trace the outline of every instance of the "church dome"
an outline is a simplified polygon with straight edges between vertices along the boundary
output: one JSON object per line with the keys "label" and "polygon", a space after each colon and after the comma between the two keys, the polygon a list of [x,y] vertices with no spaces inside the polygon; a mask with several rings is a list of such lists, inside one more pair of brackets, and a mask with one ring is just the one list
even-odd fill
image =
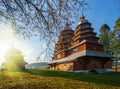
{"label": "church dome", "polygon": [[72,29],[67,22],[66,24],[65,22],[63,30],[72,30]]}
{"label": "church dome", "polygon": [[8,49],[5,56],[11,55],[12,56],[22,55],[22,53],[19,49],[13,48],[9,48],[11,49]]}
{"label": "church dome", "polygon": [[5,61],[16,62],[23,62],[23,57],[22,53],[19,49],[13,48],[9,48],[11,49],[8,49],[5,55]]}
{"label": "church dome", "polygon": [[80,19],[80,20],[79,24],[83,24],[84,23],[89,22],[86,18],[85,20],[85,16],[81,16]]}

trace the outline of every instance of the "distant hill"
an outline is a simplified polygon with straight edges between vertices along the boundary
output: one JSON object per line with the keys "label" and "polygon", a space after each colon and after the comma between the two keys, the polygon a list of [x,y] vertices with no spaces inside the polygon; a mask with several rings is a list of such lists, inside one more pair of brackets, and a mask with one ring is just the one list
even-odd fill
{"label": "distant hill", "polygon": [[49,68],[49,64],[48,66],[47,62],[36,62],[38,63],[34,63],[28,64],[26,65],[26,69],[30,69],[29,68],[31,69],[42,68]]}

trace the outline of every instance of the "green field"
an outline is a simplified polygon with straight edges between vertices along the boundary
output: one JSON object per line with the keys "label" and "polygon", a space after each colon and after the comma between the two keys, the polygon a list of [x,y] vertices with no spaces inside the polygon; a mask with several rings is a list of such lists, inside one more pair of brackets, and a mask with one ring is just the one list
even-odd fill
{"label": "green field", "polygon": [[98,74],[92,73],[88,74],[76,73],[72,73],[59,71],[49,70],[36,70],[32,69],[30,70],[26,70],[23,72],[14,72],[0,71],[0,89],[120,89],[120,73],[114,73]]}

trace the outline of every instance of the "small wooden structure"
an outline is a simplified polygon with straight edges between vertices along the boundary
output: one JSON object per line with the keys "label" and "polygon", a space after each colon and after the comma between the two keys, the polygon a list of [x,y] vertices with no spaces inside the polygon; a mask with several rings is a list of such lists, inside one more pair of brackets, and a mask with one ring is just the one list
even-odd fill
{"label": "small wooden structure", "polygon": [[4,59],[5,57],[5,60],[3,64],[2,64],[5,68],[7,70],[21,70],[25,69],[26,61],[25,63],[24,58],[21,51],[17,49],[12,47],[12,48],[9,49],[6,53]]}

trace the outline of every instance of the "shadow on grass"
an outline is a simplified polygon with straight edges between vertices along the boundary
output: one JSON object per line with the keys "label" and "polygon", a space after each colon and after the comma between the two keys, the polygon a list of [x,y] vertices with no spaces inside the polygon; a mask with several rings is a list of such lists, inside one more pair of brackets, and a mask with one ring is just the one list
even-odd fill
{"label": "shadow on grass", "polygon": [[80,73],[66,72],[62,71],[50,70],[43,70],[31,69],[27,69],[23,72],[25,72],[36,75],[48,77],[59,77],[66,78],[74,80],[82,81],[86,82],[90,82],[98,84],[106,84],[104,85],[108,84],[106,85],[120,86],[120,73],[115,72],[111,73],[98,74],[94,73],[87,73],[89,74]]}

